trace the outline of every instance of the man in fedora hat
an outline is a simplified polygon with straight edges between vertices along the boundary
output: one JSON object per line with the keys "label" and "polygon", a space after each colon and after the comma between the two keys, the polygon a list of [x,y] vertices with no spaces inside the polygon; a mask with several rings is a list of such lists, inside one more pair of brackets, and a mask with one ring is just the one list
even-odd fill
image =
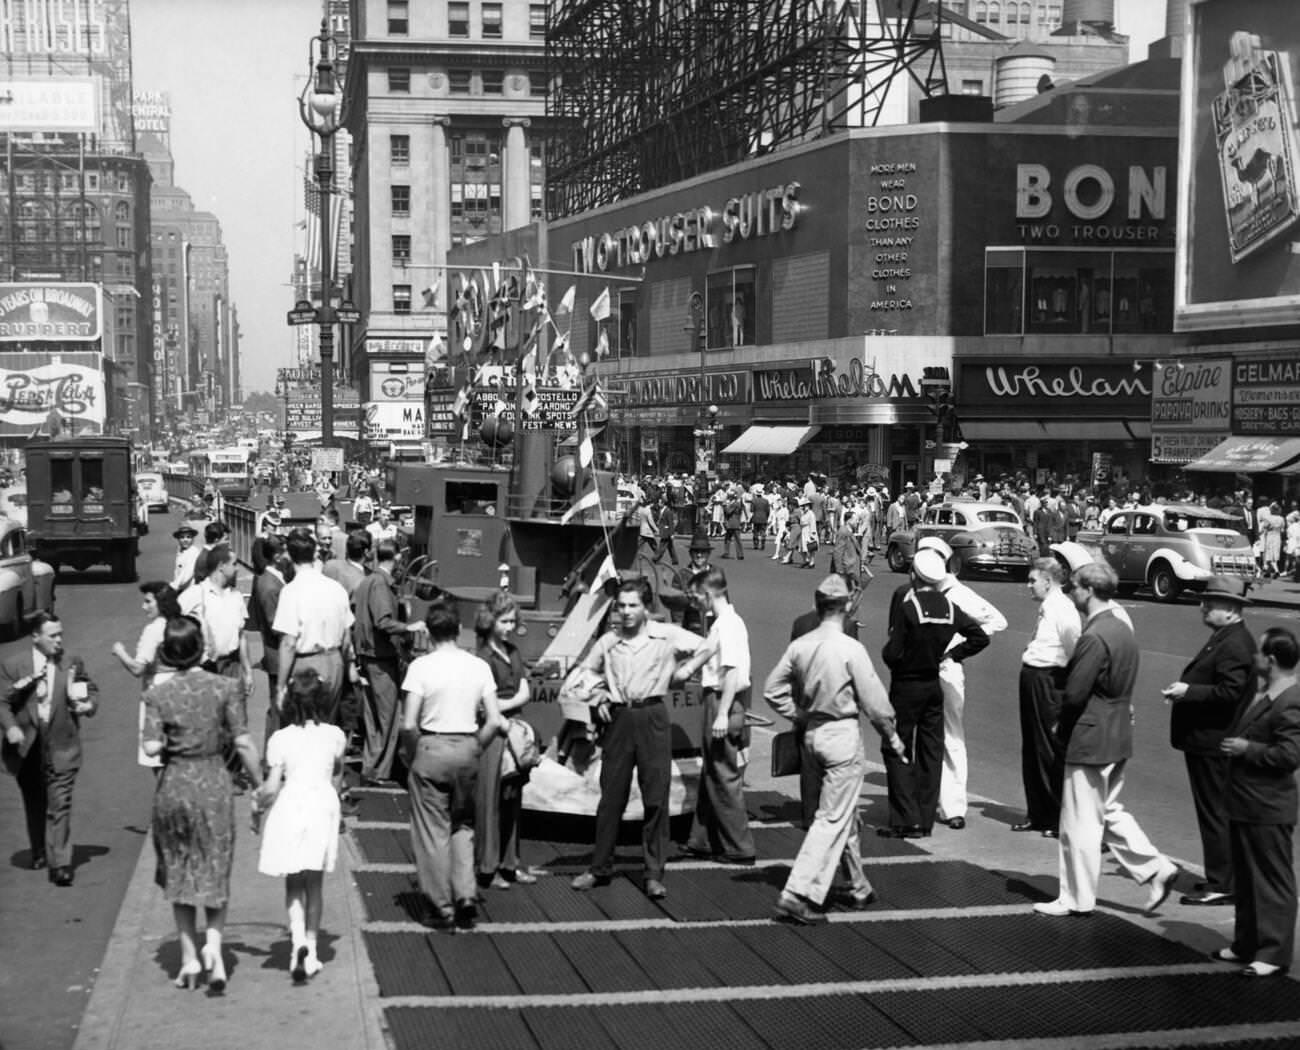
{"label": "man in fedora hat", "polygon": [[[713,568],[711,564],[712,545],[706,533],[697,531],[693,536],[688,549],[689,555],[688,563],[675,573],[678,588],[685,594],[690,594],[690,582],[697,574],[707,572]],[[704,613],[694,601],[687,603],[682,620],[682,627],[700,635],[707,635],[709,626]]]}
{"label": "man in fedora hat", "polygon": [[200,551],[194,544],[198,529],[188,522],[182,522],[172,534],[178,545],[178,552],[175,560],[173,577],[171,581],[171,588],[179,594],[193,582],[195,568]]}
{"label": "man in fedora hat", "polygon": [[1200,594],[1202,620],[1213,634],[1183,670],[1178,680],[1165,687],[1162,693],[1171,706],[1170,736],[1172,746],[1184,753],[1203,849],[1205,880],[1195,893],[1181,897],[1182,903],[1192,905],[1231,905],[1233,889],[1229,823],[1227,807],[1229,758],[1220,746],[1240,706],[1254,696],[1256,644],[1244,621],[1243,607],[1252,603],[1246,595],[1246,581],[1216,575]]}

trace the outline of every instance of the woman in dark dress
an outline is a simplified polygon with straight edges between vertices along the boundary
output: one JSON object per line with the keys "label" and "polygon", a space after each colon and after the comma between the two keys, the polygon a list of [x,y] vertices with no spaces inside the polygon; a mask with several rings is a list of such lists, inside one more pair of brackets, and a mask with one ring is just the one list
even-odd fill
{"label": "woman in dark dress", "polygon": [[[519,827],[524,779],[518,776],[503,778],[501,774],[502,759],[507,737],[497,734],[481,751],[476,794],[475,839],[476,869],[480,885],[507,890],[512,882],[532,884],[537,876],[519,860]],[[530,699],[529,687],[521,656],[512,640],[518,621],[518,607],[511,595],[499,593],[479,609],[475,625],[478,644],[475,653],[491,667],[497,687],[500,712],[504,718],[517,714]]]}
{"label": "woman in dark dress", "polygon": [[[149,689],[145,696],[146,713],[142,747],[146,754],[160,756],[164,764],[153,803],[152,828],[158,864],[156,878],[172,905],[180,942],[182,965],[174,983],[179,987],[196,987],[205,969],[211,989],[224,991],[226,977],[221,948],[234,846],[234,785],[222,757],[223,740],[233,739],[235,749],[254,787],[262,781],[257,751],[245,725],[239,682],[199,669],[204,646],[199,623],[183,616],[168,620],[159,654],[161,666],[174,670],[173,676]],[[200,959],[197,950],[197,908],[206,910],[206,940]]]}

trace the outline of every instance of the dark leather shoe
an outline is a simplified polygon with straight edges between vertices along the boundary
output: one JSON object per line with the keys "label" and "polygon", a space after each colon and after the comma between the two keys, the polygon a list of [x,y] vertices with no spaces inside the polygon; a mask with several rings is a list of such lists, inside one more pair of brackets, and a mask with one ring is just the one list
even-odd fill
{"label": "dark leather shoe", "polygon": [[966,826],[966,822],[964,817],[958,816],[945,821],[948,827],[953,830],[963,830]]}
{"label": "dark leather shoe", "polygon": [[902,827],[890,826],[878,827],[875,832],[879,837],[907,839],[916,839],[930,836],[929,832],[918,825],[911,825]]}
{"label": "dark leather shoe", "polygon": [[465,899],[456,902],[454,919],[455,927],[459,930],[474,930],[478,915],[477,904],[475,900]]}
{"label": "dark leather shoe", "polygon": [[733,866],[746,867],[752,867],[756,865],[756,857],[753,855],[735,855],[719,854],[715,859],[720,863]]}
{"label": "dark leather shoe", "polygon": [[1180,897],[1180,904],[1191,906],[1234,906],[1234,899],[1231,894],[1220,892],[1208,891],[1203,893],[1184,895]]}
{"label": "dark leather shoe", "polygon": [[30,866],[32,870],[45,870],[48,866],[48,862],[44,853],[34,855],[31,861]]}
{"label": "dark leather shoe", "polygon": [[55,885],[61,887],[69,887],[73,885],[74,879],[73,868],[64,866],[51,868],[49,872],[50,881]]}

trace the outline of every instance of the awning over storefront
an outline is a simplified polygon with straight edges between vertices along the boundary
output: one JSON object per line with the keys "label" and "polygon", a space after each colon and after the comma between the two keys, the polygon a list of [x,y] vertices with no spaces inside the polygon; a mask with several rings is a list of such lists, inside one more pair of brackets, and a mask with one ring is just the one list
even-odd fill
{"label": "awning over storefront", "polygon": [[963,438],[967,441],[1021,442],[1026,441],[1073,441],[1078,440],[1128,442],[1150,436],[1149,425],[1144,422],[1128,422],[1117,419],[1078,419],[984,420],[963,418],[960,423]]}
{"label": "awning over storefront", "polygon": [[804,426],[775,426],[753,425],[723,450],[721,454],[739,454],[769,456],[790,455],[818,433],[822,427],[816,425]]}
{"label": "awning over storefront", "polygon": [[1252,436],[1232,436],[1223,441],[1208,453],[1186,465],[1183,469],[1216,472],[1258,473],[1297,466],[1291,462],[1300,458],[1300,438]]}

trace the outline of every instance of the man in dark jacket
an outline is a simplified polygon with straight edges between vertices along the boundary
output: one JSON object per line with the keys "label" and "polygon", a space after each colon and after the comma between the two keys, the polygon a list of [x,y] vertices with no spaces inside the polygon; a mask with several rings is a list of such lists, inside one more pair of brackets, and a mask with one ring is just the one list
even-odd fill
{"label": "man in dark jacket", "polygon": [[1298,808],[1295,772],[1300,765],[1300,688],[1297,684],[1297,663],[1300,659],[1300,644],[1290,631],[1271,627],[1261,638],[1257,667],[1264,676],[1261,692],[1242,706],[1237,720],[1220,746],[1229,759],[1228,798],[1236,903],[1234,934],[1231,947],[1212,953],[1219,961],[1247,963],[1241,974],[1251,977],[1271,976],[1289,968],[1293,957],[1297,902],[1292,843]]}
{"label": "man in dark jacket", "polygon": [[754,550],[765,550],[767,528],[771,513],[771,505],[762,489],[756,487],[754,491],[751,506],[752,546]]}
{"label": "man in dark jacket", "polygon": [[728,491],[723,508],[724,522],[724,531],[723,552],[720,558],[727,559],[731,557],[730,552],[734,543],[737,559],[744,560],[743,548],[740,533],[742,523],[743,507],[739,492],[734,488]]}
{"label": "man in dark jacket", "polygon": [[1180,868],[1158,851],[1119,799],[1123,787],[1125,766],[1132,753],[1132,693],[1139,666],[1140,651],[1132,629],[1116,616],[1110,605],[1117,587],[1116,573],[1105,563],[1089,563],[1073,573],[1070,597],[1084,618],[1084,627],[1068,666],[1057,731],[1066,751],[1059,845],[1060,884],[1057,899],[1033,905],[1036,913],[1053,917],[1090,914],[1095,907],[1103,843],[1134,881],[1151,886],[1144,909],[1151,914],[1168,897]]}
{"label": "man in dark jacket", "polygon": [[[912,559],[912,586],[899,588],[891,601],[888,638],[882,656],[891,673],[889,697],[895,711],[898,733],[907,748],[904,755],[885,748],[890,825],[877,828],[877,834],[888,837],[915,838],[930,836],[938,806],[944,751],[943,691],[939,676],[940,663],[947,657],[958,663],[988,646],[989,638],[977,621],[937,588],[948,573],[942,554],[923,548]],[[962,635],[963,643],[948,649],[953,636]]]}
{"label": "man in dark jacket", "polygon": [[1170,726],[1172,747],[1184,753],[1203,850],[1206,880],[1196,893],[1181,898],[1182,903],[1192,905],[1231,905],[1233,888],[1227,805],[1227,781],[1229,761],[1220,746],[1242,703],[1254,695],[1256,645],[1242,618],[1243,607],[1249,604],[1244,581],[1215,576],[1201,594],[1201,618],[1213,633],[1204,646],[1185,668],[1178,679],[1161,692],[1172,705]]}

